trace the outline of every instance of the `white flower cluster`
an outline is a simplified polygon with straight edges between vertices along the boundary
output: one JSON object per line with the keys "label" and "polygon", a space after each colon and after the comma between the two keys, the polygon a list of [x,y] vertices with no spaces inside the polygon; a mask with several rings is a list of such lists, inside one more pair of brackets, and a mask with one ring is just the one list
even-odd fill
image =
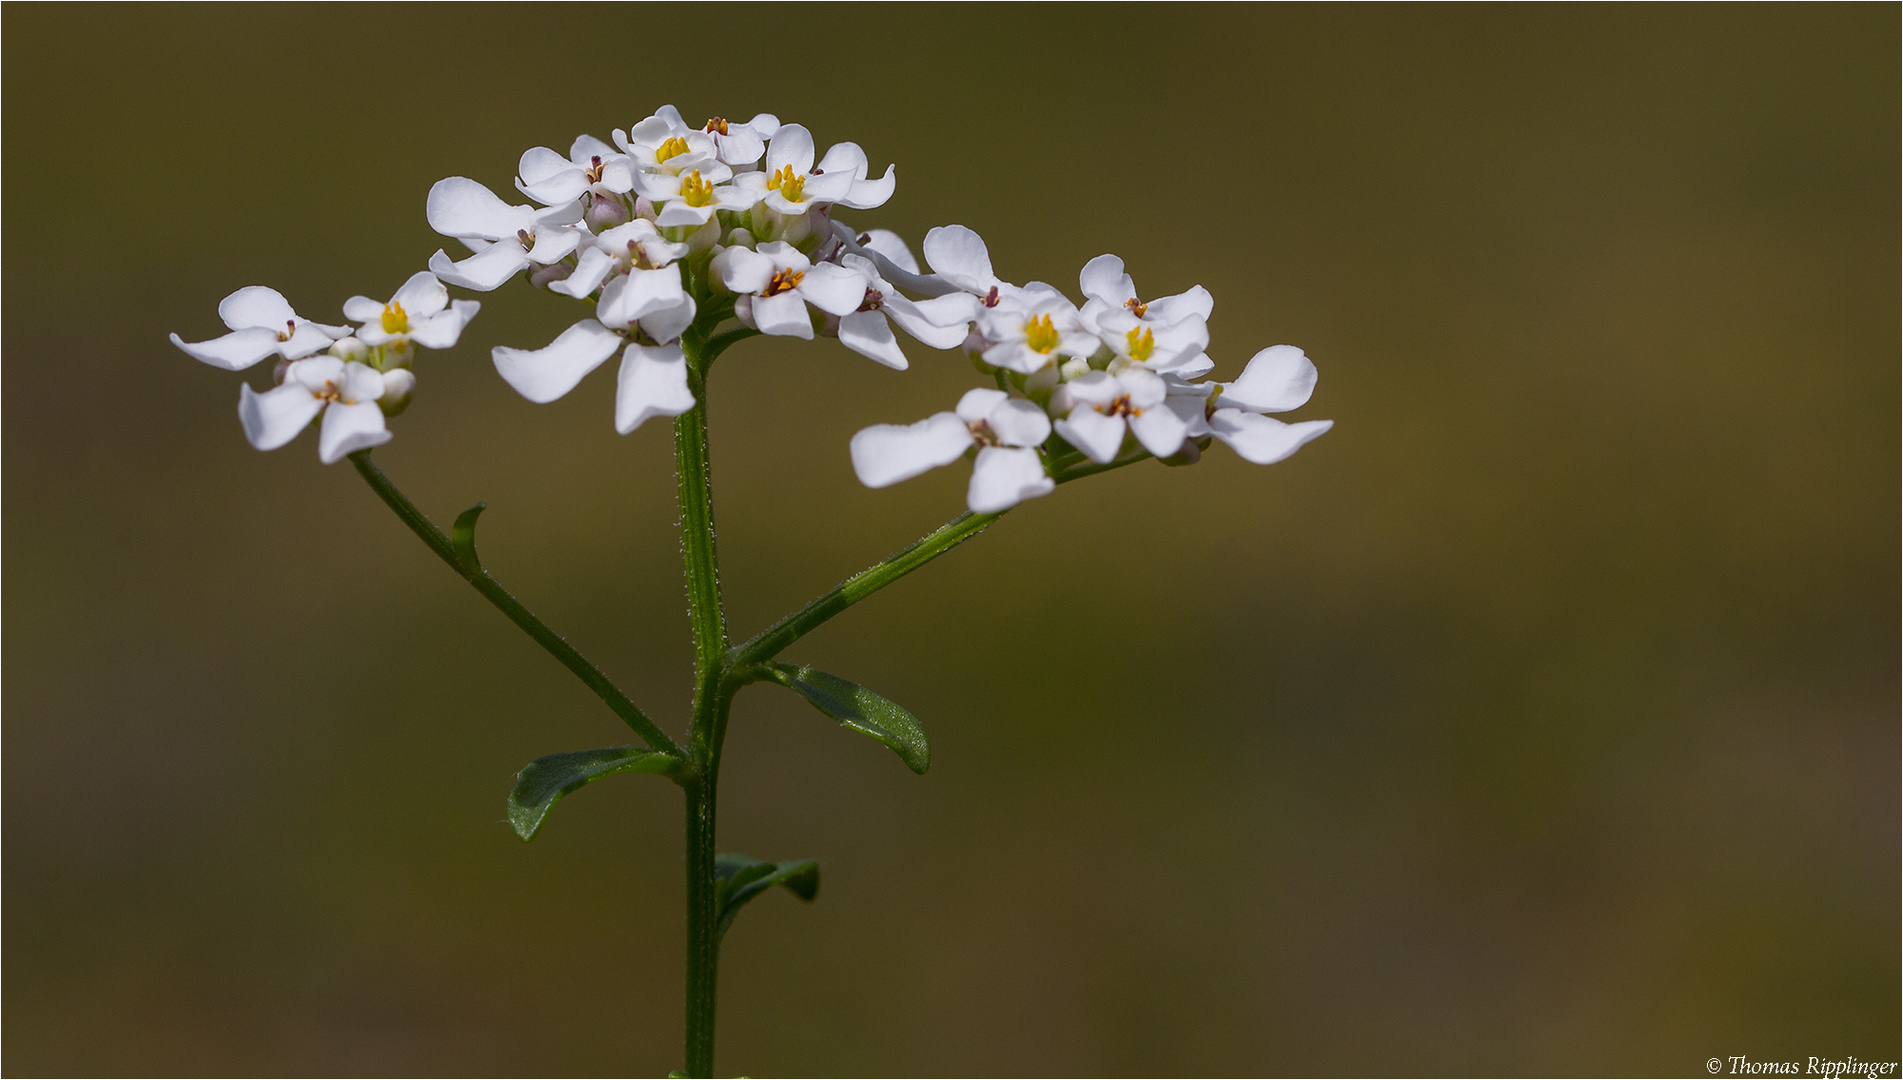
{"label": "white flower cluster", "polygon": [[1082,307],[1048,284],[1014,285],[996,278],[983,239],[961,225],[933,229],[923,243],[928,273],[894,232],[848,228],[834,212],[879,208],[896,190],[893,167],[875,180],[860,146],[840,142],[819,159],[808,129],[763,113],[742,124],[716,118],[694,127],[669,105],[605,142],[584,134],[563,154],[539,146],[521,155],[516,186],[530,203],[515,205],[474,180],[453,176],[434,185],[425,204],[429,224],[471,251],[459,260],[439,250],[387,305],[356,297],[344,309],[359,330],[309,323],[269,288],[241,289],[220,307],[232,334],[196,346],[172,340],[198,359],[235,370],[277,353],[279,387],[262,394],[244,389],[239,413],[254,446],[274,449],[323,414],[320,454],[325,463],[390,438],[382,421],[409,401],[411,347],[448,348],[478,305],[448,301],[443,283],[486,293],[526,271],[533,285],[591,303],[594,311],[539,349],[494,348],[494,365],[508,383],[532,402],[553,402],[617,352],[621,353],[614,427],[625,435],[652,417],[676,417],[696,406],[682,336],[708,333],[728,316],[759,333],[810,339],[820,333],[892,369],[908,367],[893,326],[933,349],[963,348],[994,385],[966,392],[954,408],[908,426],[880,425],[860,431],[850,443],[855,472],[867,486],[883,487],[970,454],[976,458],[967,500],[971,510],[991,513],[1052,490],[1061,474],[1148,456],[1186,464],[1216,438],[1253,463],[1277,462],[1329,428],[1329,420],[1286,424],[1267,416],[1304,405],[1317,381],[1315,368],[1298,348],[1278,345],[1258,352],[1234,382],[1197,381],[1214,368],[1205,351],[1212,300],[1202,288],[1144,303],[1115,255],[1095,258],[1081,271]]}
{"label": "white flower cluster", "polygon": [[451,301],[444,286],[426,270],[413,275],[387,303],[357,295],[344,304],[345,319],[362,324],[356,328],[321,324],[299,317],[282,295],[266,286],[249,286],[236,291],[219,304],[219,314],[231,332],[206,342],[189,343],[172,333],[170,340],[186,353],[208,364],[234,371],[246,369],[273,355],[278,356],[274,388],[260,394],[243,385],[238,411],[247,439],[261,451],[284,446],[321,416],[319,458],[328,465],[355,451],[380,445],[392,438],[384,420],[408,407],[415,383],[412,365],[417,349],[450,349],[481,306],[476,301]]}

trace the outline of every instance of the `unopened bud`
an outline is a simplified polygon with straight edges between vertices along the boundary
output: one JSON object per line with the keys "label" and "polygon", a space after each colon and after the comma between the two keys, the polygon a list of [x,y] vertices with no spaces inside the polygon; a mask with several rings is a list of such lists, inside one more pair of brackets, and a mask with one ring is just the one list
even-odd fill
{"label": "unopened bud", "polygon": [[592,195],[584,219],[589,228],[597,234],[627,222],[631,217],[631,211],[620,199],[610,196]]}
{"label": "unopened bud", "polygon": [[721,234],[721,228],[717,216],[697,228],[687,236],[685,241],[689,248],[690,253],[694,253],[709,250],[719,242]]}
{"label": "unopened bud", "polygon": [[651,222],[657,220],[658,214],[650,200],[639,196],[635,199],[633,211],[635,216]]}
{"label": "unopened bud", "polygon": [[534,267],[530,272],[529,277],[531,284],[538,288],[546,288],[553,283],[564,279],[569,276],[573,268],[565,263],[556,263],[551,265]]}
{"label": "unopened bud", "polygon": [[961,347],[968,355],[977,356],[991,345],[983,335],[974,328],[968,335]]}
{"label": "unopened bud", "polygon": [[753,248],[756,242],[752,233],[744,227],[736,227],[730,231],[724,242],[726,246],[735,247]]}
{"label": "unopened bud", "polygon": [[345,361],[365,362],[370,350],[366,344],[354,336],[347,336],[332,343],[328,350],[329,354]]}
{"label": "unopened bud", "polygon": [[1048,364],[1023,379],[1023,388],[1027,394],[1038,394],[1055,388],[1059,381],[1059,372],[1056,365]]}
{"label": "unopened bud", "polygon": [[415,377],[412,371],[406,368],[397,368],[383,373],[384,391],[378,403],[380,409],[387,416],[395,416],[402,412],[410,403],[415,383]]}
{"label": "unopened bud", "polygon": [[1065,361],[1059,369],[1060,376],[1066,381],[1077,378],[1089,372],[1090,368],[1088,361],[1073,357]]}

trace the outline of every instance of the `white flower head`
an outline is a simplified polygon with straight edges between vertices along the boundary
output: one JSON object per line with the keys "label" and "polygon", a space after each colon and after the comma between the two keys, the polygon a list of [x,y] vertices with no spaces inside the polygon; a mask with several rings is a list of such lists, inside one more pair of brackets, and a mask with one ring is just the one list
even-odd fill
{"label": "white flower head", "polygon": [[[292,362],[286,367],[282,384],[262,394],[242,385],[238,414],[247,438],[257,450],[272,450],[287,444],[322,414],[323,418],[319,438],[320,461],[328,465],[355,451],[381,445],[391,439],[379,401],[389,389],[385,374],[366,364],[326,355]],[[406,400],[415,377],[403,370],[396,389]]]}
{"label": "white flower head", "polygon": [[297,360],[325,349],[336,339],[349,335],[349,327],[318,324],[298,316],[281,294],[265,286],[246,286],[227,296],[219,305],[219,314],[231,332],[220,337],[197,343],[184,342],[176,332],[170,335],[171,342],[194,359],[228,370],[243,370],[274,354],[286,360]]}
{"label": "white flower head", "polygon": [[1177,295],[1146,302],[1140,300],[1120,258],[1104,254],[1088,262],[1080,274],[1080,284],[1087,300],[1079,315],[1085,325],[1094,329],[1119,360],[1142,364],[1151,370],[1193,378],[1206,373],[1213,366],[1203,351],[1208,344],[1207,320],[1213,308],[1213,298],[1200,285]]}
{"label": "white flower head", "polygon": [[413,346],[438,350],[453,347],[465,325],[478,313],[481,305],[477,301],[457,300],[452,304],[442,283],[430,271],[420,271],[407,280],[389,301],[382,302],[363,296],[354,296],[343,305],[346,317],[361,324],[355,335],[365,345],[382,348],[400,357],[408,354]]}
{"label": "white flower head", "polygon": [[1229,445],[1238,455],[1255,464],[1270,464],[1284,459],[1332,427],[1332,419],[1287,423],[1262,414],[1296,409],[1310,400],[1319,372],[1300,348],[1279,344],[1257,352],[1234,382],[1193,384],[1171,379],[1167,404],[1187,426],[1190,439],[1211,435]]}
{"label": "white flower head", "polygon": [[967,391],[953,411],[940,413],[911,425],[874,425],[856,433],[849,447],[856,474],[867,487],[885,487],[949,463],[977,448],[976,460],[967,493],[967,508],[978,513],[998,512],[1055,489],[1037,449],[1049,436],[1053,427],[1044,412],[1031,402],[1011,398],[1005,391],[984,388]]}
{"label": "white flower head", "polygon": [[1096,463],[1106,464],[1116,459],[1128,434],[1133,434],[1145,449],[1158,458],[1169,457],[1178,453],[1189,433],[1189,422],[1166,403],[1169,388],[1163,377],[1140,367],[1133,367],[1118,374],[1094,370],[1060,384],[1051,398],[1050,408],[1063,416],[1055,423],[1056,432]]}
{"label": "white flower head", "polygon": [[432,228],[444,235],[462,239],[476,254],[456,262],[440,249],[429,261],[430,270],[446,282],[476,291],[492,291],[531,265],[547,266],[561,261],[572,253],[586,233],[572,226],[583,217],[582,202],[574,199],[550,209],[507,204],[484,185],[464,177],[450,177],[433,185],[426,201],[426,216]]}

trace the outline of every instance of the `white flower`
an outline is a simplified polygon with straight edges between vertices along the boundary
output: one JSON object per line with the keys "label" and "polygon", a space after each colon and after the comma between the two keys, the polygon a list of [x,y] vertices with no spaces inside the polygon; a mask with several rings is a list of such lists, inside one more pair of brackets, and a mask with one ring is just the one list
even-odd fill
{"label": "white flower", "polygon": [[1213,365],[1203,352],[1208,342],[1206,321],[1213,307],[1213,299],[1200,285],[1181,294],[1145,303],[1138,299],[1130,276],[1124,272],[1122,260],[1113,255],[1102,255],[1088,262],[1080,274],[1080,284],[1088,300],[1080,312],[1081,322],[1095,330],[1119,360],[1190,378],[1205,374]]}
{"label": "white flower", "polygon": [[868,281],[859,273],[833,263],[814,263],[789,244],[775,241],[761,244],[754,250],[731,246],[715,256],[709,269],[728,291],[741,295],[735,314],[740,315],[744,303],[753,326],[764,334],[813,338],[813,326],[805,306],[808,302],[823,312],[842,317],[857,310],[864,300]]}
{"label": "white flower", "polygon": [[752,208],[760,199],[759,192],[726,183],[733,177],[728,167],[714,162],[706,170],[695,169],[679,174],[664,172],[641,172],[635,179],[636,189],[640,196],[661,207],[655,223],[663,227],[688,226],[696,227],[706,224],[718,210],[743,211]]}
{"label": "white flower", "polygon": [[567,157],[544,147],[532,148],[521,156],[516,187],[532,199],[547,206],[564,205],[593,190],[624,195],[633,189],[634,166],[629,158],[595,137],[583,134],[575,140]]}
{"label": "white flower", "polygon": [[758,162],[764,150],[766,141],[771,139],[781,126],[779,120],[772,114],[760,113],[744,124],[730,121],[717,117],[709,119],[701,129],[713,139],[719,161],[737,170]]}
{"label": "white flower", "polygon": [[979,311],[974,327],[987,344],[981,355],[986,363],[1027,375],[1034,374],[1062,355],[1086,360],[1102,348],[1098,336],[1084,327],[1076,307],[1059,290],[1035,281],[1021,289],[995,294],[996,299]]}
{"label": "white flower", "polygon": [[1222,440],[1247,461],[1257,464],[1270,464],[1287,458],[1307,442],[1332,428],[1332,420],[1286,423],[1261,414],[1294,410],[1309,401],[1318,377],[1317,369],[1300,348],[1279,344],[1260,351],[1249,361],[1239,379],[1229,383],[1212,382],[1201,384],[1171,383],[1168,405],[1188,425],[1190,438],[1208,434]]}
{"label": "white flower", "polygon": [[432,349],[448,349],[456,343],[464,326],[479,312],[480,304],[475,301],[458,300],[451,304],[446,289],[430,271],[420,271],[407,280],[390,301],[382,302],[363,296],[354,296],[344,304],[344,316],[361,325],[355,336],[368,346],[382,346],[399,357],[409,352],[411,344]]}
{"label": "white flower", "polygon": [[[239,416],[248,440],[260,451],[282,447],[323,413],[319,439],[320,460],[328,465],[353,452],[388,442],[391,436],[378,400],[386,394],[386,376],[368,365],[331,356],[320,356],[289,363],[282,384],[260,395],[246,385],[241,388]],[[406,396],[414,378],[406,370],[399,392]]]}
{"label": "white flower", "polygon": [[910,336],[934,349],[951,349],[962,343],[967,334],[963,324],[947,327],[934,324],[926,315],[921,304],[906,297],[880,275],[878,266],[870,259],[854,254],[845,254],[840,258],[843,266],[860,274],[867,285],[859,309],[840,317],[836,334],[843,345],[897,370],[906,370],[908,363],[889,325],[889,321],[898,323]]}
{"label": "white flower", "polygon": [[641,171],[680,174],[698,169],[709,175],[730,173],[720,163],[716,141],[712,133],[689,126],[674,106],[664,105],[648,118],[636,124],[625,132],[616,128],[612,137]]}
{"label": "white flower", "polygon": [[[622,346],[627,337],[591,318],[570,326],[549,345],[536,351],[496,347],[492,356],[499,375],[531,402],[548,403],[563,396]],[[678,342],[657,345],[637,339],[626,344],[618,379],[615,426],[618,432],[626,435],[652,416],[677,416],[690,410],[696,402],[689,387],[685,358]]]}
{"label": "white flower", "polygon": [[[891,169],[885,180],[873,184],[864,180],[864,154],[855,146],[845,143],[830,150],[826,160],[837,166],[837,172],[814,169],[815,146],[810,132],[800,124],[781,125],[766,147],[763,171],[738,174],[733,184],[751,193],[769,209],[791,218],[832,202],[861,210],[882,204],[890,195]],[[850,168],[855,159],[860,166],[857,174]]]}
{"label": "white flower", "polygon": [[849,446],[856,474],[867,487],[878,488],[905,480],[957,459],[976,446],[978,450],[967,494],[968,509],[980,513],[999,512],[1027,499],[1050,493],[1055,488],[1036,449],[1051,433],[1050,419],[1035,405],[995,389],[981,388],[966,392],[953,412],[944,412],[910,425],[875,425],[856,433]]}
{"label": "white flower", "polygon": [[611,328],[626,329],[633,323],[687,305],[686,320],[671,332],[653,334],[659,342],[673,339],[693,318],[693,302],[684,289],[679,260],[688,253],[688,245],[667,241],[650,221],[637,219],[604,232],[580,252],[575,270],[561,281],[550,284],[550,290],[582,299],[601,289],[595,317]]}
{"label": "white flower", "polygon": [[200,343],[185,343],[176,332],[169,335],[172,343],[192,357],[208,364],[233,371],[245,369],[274,354],[288,360],[296,360],[327,348],[333,340],[350,334],[348,326],[326,326],[299,317],[279,292],[264,286],[245,286],[220,302],[218,313],[232,332]]}
{"label": "white flower", "polygon": [[529,266],[555,264],[573,252],[584,233],[570,226],[582,217],[582,204],[575,199],[551,209],[508,205],[482,184],[460,176],[437,181],[426,199],[426,216],[431,227],[441,234],[462,239],[476,254],[455,263],[440,249],[429,261],[429,268],[447,282],[476,291],[492,291]]}
{"label": "white flower", "polygon": [[1169,457],[1179,452],[1190,429],[1189,421],[1167,404],[1168,388],[1163,377],[1140,367],[1133,367],[1119,374],[1093,370],[1061,384],[1051,398],[1052,411],[1067,414],[1055,424],[1056,432],[1092,460],[1104,465],[1116,459],[1128,432],[1134,434],[1145,449],[1158,458]]}

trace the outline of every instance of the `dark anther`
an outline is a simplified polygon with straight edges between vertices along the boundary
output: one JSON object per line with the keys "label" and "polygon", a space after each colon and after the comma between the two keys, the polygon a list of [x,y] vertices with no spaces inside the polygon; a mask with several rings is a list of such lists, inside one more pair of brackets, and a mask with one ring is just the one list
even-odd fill
{"label": "dark anther", "polygon": [[863,246],[868,245],[871,239],[870,233],[862,233],[857,237],[856,242],[858,245]]}
{"label": "dark anther", "polygon": [[526,249],[532,249],[534,246],[534,237],[527,229],[519,229],[517,233],[517,238],[520,244]]}
{"label": "dark anther", "polygon": [[883,306],[883,294],[878,290],[868,286],[861,304],[857,311],[862,312],[876,311]]}
{"label": "dark anther", "polygon": [[989,290],[983,301],[984,306],[988,308],[993,308],[999,303],[999,289],[994,284]]}

